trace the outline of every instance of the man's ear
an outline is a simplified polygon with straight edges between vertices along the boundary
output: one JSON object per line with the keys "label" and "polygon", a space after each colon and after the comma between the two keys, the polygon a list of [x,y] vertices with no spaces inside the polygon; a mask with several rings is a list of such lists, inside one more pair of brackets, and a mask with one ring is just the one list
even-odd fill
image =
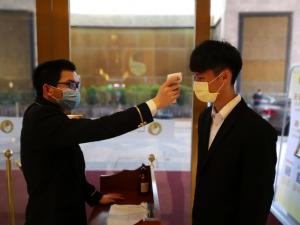
{"label": "man's ear", "polygon": [[51,96],[53,91],[52,91],[50,86],[48,84],[44,84],[42,88],[43,92],[43,96],[46,100],[49,96]]}
{"label": "man's ear", "polygon": [[231,70],[227,69],[226,68],[223,72],[223,81],[226,81],[227,83],[231,83],[232,75],[232,74]]}

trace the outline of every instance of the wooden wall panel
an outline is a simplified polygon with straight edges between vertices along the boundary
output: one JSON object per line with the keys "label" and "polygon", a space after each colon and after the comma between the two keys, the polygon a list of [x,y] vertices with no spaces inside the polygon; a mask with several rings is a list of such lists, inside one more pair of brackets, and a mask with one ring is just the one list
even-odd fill
{"label": "wooden wall panel", "polygon": [[[25,11],[0,10],[0,37],[2,37],[2,41],[0,41],[0,91],[9,91],[27,90],[31,88],[31,77],[34,59],[33,32],[34,32],[33,21],[33,14],[29,12]],[[13,84],[13,86],[9,87],[9,84]]]}
{"label": "wooden wall panel", "polygon": [[44,61],[62,58],[69,59],[69,0],[36,0],[37,33],[38,55],[38,63],[44,62]]}
{"label": "wooden wall panel", "polygon": [[[192,144],[191,175],[192,186],[191,197],[191,204],[193,204],[194,195],[195,191],[195,186],[198,156],[198,122],[199,114],[205,109],[207,105],[197,100],[196,96],[194,94],[193,101],[193,111],[192,134]],[[210,39],[210,0],[196,0],[196,13],[195,36],[195,45],[197,45],[205,40]]]}
{"label": "wooden wall panel", "polygon": [[[182,71],[184,76],[190,77],[190,72],[188,68],[189,57],[193,47],[192,41],[194,38],[194,28],[163,29],[157,28],[102,28],[72,27],[71,32],[71,43],[72,59],[78,67],[78,71],[82,78],[83,83],[88,86],[92,84],[96,84],[94,80],[100,81],[95,77],[99,76],[99,69],[102,68],[104,72],[109,74],[110,78],[121,80],[124,73],[128,73],[129,77],[135,80],[140,79],[141,82],[152,82],[143,78],[158,78],[160,76],[165,79],[165,74]],[[138,75],[135,74],[130,65],[130,58],[137,63],[145,64],[145,72]],[[190,85],[190,81],[186,84]],[[104,81],[100,85],[106,81]]]}

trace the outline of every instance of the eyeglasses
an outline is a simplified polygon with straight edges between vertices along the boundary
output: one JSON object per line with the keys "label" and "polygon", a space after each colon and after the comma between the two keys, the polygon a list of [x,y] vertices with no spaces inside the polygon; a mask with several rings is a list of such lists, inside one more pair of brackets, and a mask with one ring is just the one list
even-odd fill
{"label": "eyeglasses", "polygon": [[66,82],[59,82],[56,84],[63,84],[67,85],[70,89],[75,90],[79,88],[80,86],[80,82],[70,81]]}

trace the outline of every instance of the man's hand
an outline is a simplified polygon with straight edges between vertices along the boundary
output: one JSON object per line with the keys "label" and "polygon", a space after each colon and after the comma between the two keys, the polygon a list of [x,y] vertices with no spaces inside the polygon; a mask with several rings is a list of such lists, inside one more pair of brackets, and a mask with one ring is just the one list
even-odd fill
{"label": "man's hand", "polygon": [[116,202],[119,201],[124,200],[124,198],[121,194],[115,193],[110,193],[108,194],[104,194],[100,200],[99,201],[100,204],[105,205],[111,204]]}
{"label": "man's hand", "polygon": [[179,86],[180,79],[177,77],[171,77],[171,78],[164,82],[160,87],[158,91],[156,96],[153,99],[158,109],[164,108],[168,106],[179,97],[180,93]]}

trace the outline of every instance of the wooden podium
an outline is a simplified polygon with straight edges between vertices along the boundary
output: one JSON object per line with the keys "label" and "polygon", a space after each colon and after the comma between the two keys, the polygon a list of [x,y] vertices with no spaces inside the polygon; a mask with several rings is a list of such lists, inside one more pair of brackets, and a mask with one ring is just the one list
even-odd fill
{"label": "wooden podium", "polygon": [[[146,172],[149,178],[149,192],[143,195],[139,193],[139,178],[141,166],[135,170],[124,170],[120,172],[110,175],[100,175],[100,191],[105,194],[108,193],[118,193],[122,194],[125,198],[125,200],[116,204],[139,204],[142,202],[147,202],[149,205],[149,218],[145,221],[141,221],[136,225],[160,225],[159,218],[160,220],[158,196],[157,187],[153,167],[151,166],[146,166]],[[106,222],[110,206],[96,206],[93,210],[89,219],[89,225],[102,225],[106,224]]]}

